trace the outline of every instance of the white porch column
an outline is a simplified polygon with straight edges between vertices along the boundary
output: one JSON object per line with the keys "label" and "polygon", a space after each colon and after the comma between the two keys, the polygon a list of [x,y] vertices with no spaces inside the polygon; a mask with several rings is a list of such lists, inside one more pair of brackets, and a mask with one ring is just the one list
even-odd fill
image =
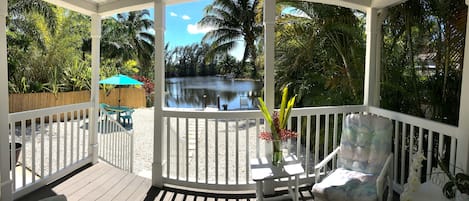
{"label": "white porch column", "polygon": [[2,161],[0,164],[0,200],[13,200],[12,191],[12,182],[10,179],[10,170],[9,139],[9,122],[8,118],[9,110],[8,82],[8,74],[7,51],[6,24],[6,17],[8,13],[7,8],[7,0],[0,0],[0,79],[0,138],[0,161]]}
{"label": "white porch column", "polygon": [[92,48],[91,46],[92,61],[91,66],[92,64],[91,93],[91,100],[92,106],[89,125],[90,125],[89,153],[92,158],[92,163],[94,164],[98,162],[98,141],[97,132],[98,124],[99,98],[99,83],[100,75],[99,77],[100,67],[100,49],[101,27],[101,16],[97,14],[93,14],[91,17],[91,28]]}
{"label": "white porch column", "polygon": [[[274,100],[275,94],[275,38],[275,24],[276,8],[275,1],[268,0],[264,0],[264,100],[268,109],[272,112],[275,106]],[[266,182],[264,186],[264,190],[265,194],[273,194],[274,192],[273,182]],[[272,154],[271,146],[265,148],[268,155]],[[270,129],[268,125],[264,129]]]}
{"label": "white porch column", "polygon": [[155,0],[154,9],[154,19],[155,41],[155,58],[154,81],[155,85],[154,92],[155,93],[154,100],[154,138],[153,153],[152,176],[152,182],[153,186],[159,187],[163,187],[162,174],[163,166],[162,155],[164,147],[163,144],[163,120],[164,86],[165,71],[164,54],[164,49],[165,13],[165,5],[163,0]]}
{"label": "white porch column", "polygon": [[380,54],[381,44],[378,44],[378,38],[379,26],[378,13],[376,8],[368,8],[366,11],[366,55],[365,60],[364,95],[364,105],[369,106],[379,106],[379,99],[380,77],[379,72],[380,60],[379,58]]}
{"label": "white porch column", "polygon": [[[459,119],[458,127],[459,133],[458,132],[459,138],[458,139],[456,166],[462,168],[467,173],[469,170],[469,24],[466,24],[466,30],[464,56],[464,60],[462,76],[462,81],[460,102]],[[469,0],[466,0],[466,5],[469,5]],[[469,14],[468,16],[467,22],[469,22]]]}

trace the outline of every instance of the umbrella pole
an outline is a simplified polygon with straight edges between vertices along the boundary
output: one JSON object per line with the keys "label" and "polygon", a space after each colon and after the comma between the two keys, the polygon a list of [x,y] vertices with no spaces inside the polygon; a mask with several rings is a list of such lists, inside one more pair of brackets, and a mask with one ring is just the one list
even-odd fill
{"label": "umbrella pole", "polygon": [[119,90],[118,88],[118,107],[120,107],[120,101],[121,103],[120,94],[120,90],[121,90],[119,86],[118,85]]}

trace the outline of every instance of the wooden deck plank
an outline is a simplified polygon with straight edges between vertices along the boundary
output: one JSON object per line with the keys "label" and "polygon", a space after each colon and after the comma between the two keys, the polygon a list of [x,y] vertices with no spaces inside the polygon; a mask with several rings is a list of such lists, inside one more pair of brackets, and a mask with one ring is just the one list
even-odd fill
{"label": "wooden deck plank", "polygon": [[[67,196],[67,199],[72,201],[77,200],[81,200],[92,192],[97,188],[98,188],[103,185],[106,185],[107,181],[109,180],[120,173],[120,170],[111,168],[106,168],[107,170],[105,173],[96,179],[92,181],[83,187],[72,193]],[[98,194],[101,192],[97,192]]]}
{"label": "wooden deck plank", "polygon": [[128,173],[118,170],[111,178],[106,181],[101,185],[95,185],[94,189],[85,195],[81,200],[87,201],[90,200],[97,200],[109,191],[117,184],[127,175],[129,175]]}
{"label": "wooden deck plank", "polygon": [[152,186],[151,180],[145,179],[130,196],[131,199],[136,200],[144,200],[146,196],[148,191],[149,191]]}
{"label": "wooden deck plank", "polygon": [[133,181],[136,177],[135,175],[131,174],[126,174],[125,176],[108,191],[96,200],[99,201],[107,201],[111,200],[117,195]]}
{"label": "wooden deck plank", "polygon": [[79,183],[87,183],[83,181],[85,180],[90,181],[96,177],[99,176],[99,173],[103,172],[105,167],[102,163],[98,163],[84,170],[61,183],[52,189],[55,191],[60,192],[61,192],[70,187],[73,186],[79,185]]}
{"label": "wooden deck plank", "polygon": [[67,196],[67,197],[84,187],[88,185],[95,180],[104,175],[103,174],[106,170],[105,166],[94,173],[87,176],[83,176],[79,174],[73,176],[79,179],[75,182],[68,183],[67,185],[62,186],[61,184],[52,189],[54,190],[52,191],[59,192]]}
{"label": "wooden deck plank", "polygon": [[137,189],[137,187],[141,185],[142,181],[143,183],[145,179],[141,177],[135,176],[135,179],[121,191],[111,200],[113,200],[117,201],[132,200],[131,198],[130,200],[130,195],[134,193]]}

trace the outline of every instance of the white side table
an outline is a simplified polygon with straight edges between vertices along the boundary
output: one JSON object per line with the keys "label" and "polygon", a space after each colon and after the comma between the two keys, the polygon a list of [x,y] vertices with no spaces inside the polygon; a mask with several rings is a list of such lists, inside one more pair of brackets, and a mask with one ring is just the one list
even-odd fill
{"label": "white side table", "polygon": [[[285,160],[282,165],[278,167],[272,165],[271,160],[268,160],[266,157],[250,159],[250,163],[252,179],[256,182],[256,199],[259,201],[263,201],[264,199],[263,189],[264,181],[269,180],[279,179],[288,177],[288,189],[289,193],[294,201],[297,201],[299,196],[298,188],[299,184],[299,175],[305,172],[300,162],[295,155],[289,155],[283,159]],[[292,177],[294,177],[294,182],[292,182]],[[295,186],[293,191],[292,186]]]}

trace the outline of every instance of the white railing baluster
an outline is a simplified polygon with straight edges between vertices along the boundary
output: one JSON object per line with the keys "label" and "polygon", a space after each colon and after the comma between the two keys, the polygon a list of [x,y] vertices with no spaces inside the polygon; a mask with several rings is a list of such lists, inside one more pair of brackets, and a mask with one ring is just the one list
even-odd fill
{"label": "white railing baluster", "polygon": [[186,129],[185,131],[186,135],[185,133],[186,142],[185,149],[186,154],[185,155],[185,175],[186,181],[189,181],[189,140],[190,136],[189,123],[189,118],[185,118]]}
{"label": "white railing baluster", "polygon": [[250,144],[249,137],[250,139],[249,132],[249,127],[251,120],[247,119],[249,120],[246,120],[246,134],[245,145],[246,149],[245,158],[246,178],[245,176],[246,184],[250,183],[249,182],[249,163],[248,161],[250,160],[249,147],[249,142]]}
{"label": "white railing baluster", "polygon": [[66,112],[62,114],[64,114],[64,142],[63,161],[64,169],[67,165],[67,143],[68,137],[67,139],[68,133],[68,113]]}
{"label": "white railing baluster", "polygon": [[[15,147],[15,151],[11,151],[10,154],[10,164],[12,175],[12,186],[14,186],[16,188],[17,177],[16,179],[16,164],[17,166],[16,159],[16,123],[18,122],[10,122],[10,128],[11,144],[12,142],[11,148]],[[24,146],[23,144],[22,146]]]}
{"label": "white railing baluster", "polygon": [[131,139],[130,144],[131,142],[130,147],[130,164],[129,162],[130,166],[130,172],[133,172],[134,155],[134,136],[135,135],[131,134],[131,138],[129,139]]}
{"label": "white railing baluster", "polygon": [[301,129],[302,131],[301,122],[301,116],[297,116],[297,134],[298,134],[297,138],[297,142],[296,146],[297,144],[296,156],[300,158],[302,156],[301,149],[301,142],[302,134]]}
{"label": "white railing baluster", "polygon": [[166,161],[166,165],[167,177],[170,178],[171,174],[170,175],[171,163],[171,143],[171,119],[170,117],[166,117],[166,122],[167,130],[166,128],[167,136],[167,144],[166,142],[167,149],[167,153],[166,151],[167,156]]}
{"label": "white railing baluster", "polygon": [[57,142],[56,147],[57,155],[56,159],[57,167],[56,171],[58,172],[60,169],[60,133],[61,129],[60,128],[62,123],[61,118],[61,113],[57,113]]}
{"label": "white railing baluster", "polygon": [[196,160],[195,166],[196,164],[195,173],[195,182],[198,182],[199,180],[199,125],[198,127],[199,119],[197,118],[193,119],[195,120],[195,156]]}
{"label": "white railing baluster", "polygon": [[180,176],[180,154],[179,156],[180,150],[180,145],[179,147],[180,141],[180,128],[179,130],[180,125],[179,121],[180,117],[176,118],[176,179],[179,180]]}
{"label": "white railing baluster", "polygon": [[419,131],[418,142],[418,151],[423,151],[423,146],[422,148],[423,144],[423,128],[421,127],[419,127]]}
{"label": "white railing baluster", "polygon": [[452,137],[454,138],[451,138],[451,142],[450,157],[449,164],[450,170],[453,174],[453,176],[456,172],[456,138]]}
{"label": "white railing baluster", "polygon": [[45,161],[45,128],[44,116],[41,116],[40,119],[40,124],[41,142],[41,156],[40,162],[41,160],[40,171],[40,176],[42,177],[46,176],[44,175]]}
{"label": "white railing baluster", "polygon": [[225,119],[225,183],[228,184],[228,179],[229,171],[228,166],[229,168],[229,148],[228,137],[229,135],[228,130],[229,128],[228,121],[229,120]]}
{"label": "white railing baluster", "polygon": [[208,184],[208,161],[209,163],[208,158],[208,150],[209,152],[208,147],[208,120],[209,119],[205,118],[205,161],[204,159],[205,163],[205,184]]}
{"label": "white railing baluster", "polygon": [[443,149],[444,137],[443,133],[440,132],[439,135],[438,151],[438,157],[442,157],[444,156],[443,153]]}
{"label": "white railing baluster", "polygon": [[406,125],[403,121],[402,123],[402,132],[401,151],[401,184],[404,184],[405,182],[404,178],[405,176],[405,171],[402,171],[403,170],[405,170],[405,166],[406,152],[405,148],[406,146]]}
{"label": "white railing baluster", "polygon": [[[313,168],[314,166],[314,165],[319,163],[320,147],[319,143],[320,139],[320,127],[321,127],[320,123],[321,115],[317,114],[319,115],[316,115],[315,128],[315,136],[314,155],[314,161]],[[309,161],[309,157],[310,149],[309,151],[310,146],[308,142],[310,142],[310,138],[309,138],[312,133],[311,129],[310,131],[311,125],[311,120],[309,117],[311,116],[308,116],[307,127],[307,137],[308,135],[307,142],[307,149],[306,147],[307,153],[307,157],[306,155],[307,160],[305,161]],[[308,177],[309,175],[309,165],[306,165],[305,170],[305,171],[307,174]]]}
{"label": "white railing baluster", "polygon": [[49,172],[48,174],[49,176],[52,175],[52,171],[53,165],[52,167],[53,155],[52,157],[53,150],[52,152],[53,146],[53,140],[52,136],[53,130],[52,126],[54,121],[53,120],[53,115],[49,115],[48,121],[49,127],[48,135],[49,137],[49,141],[48,139],[49,145],[49,161],[48,159],[49,165]]}
{"label": "white railing baluster", "polygon": [[[87,111],[86,109],[84,110],[83,111],[83,122],[82,120],[83,124],[82,135],[83,136],[82,141],[82,147],[83,145],[82,154],[82,159],[86,158],[85,151],[87,147],[86,139],[85,134],[85,129],[86,123],[85,119]],[[99,122],[102,124],[102,123],[101,119]],[[89,124],[90,123],[92,122],[88,122],[88,126]]]}
{"label": "white railing baluster", "polygon": [[24,153],[20,155],[22,155],[22,186],[23,188],[26,184],[26,152],[27,154],[26,146],[26,142],[25,137],[26,133],[26,122],[27,121],[23,120],[21,122],[21,135],[22,153]]}
{"label": "white railing baluster", "polygon": [[[310,156],[311,148],[311,137],[312,133],[311,126],[311,122],[312,120],[310,115],[306,116],[306,127],[305,131],[306,138],[305,157],[304,159],[305,163],[305,172],[307,177],[309,177]],[[314,160],[315,164],[317,162],[316,157],[318,151],[315,150],[319,147],[315,146],[314,149]],[[315,133],[315,137],[319,136],[318,135],[318,133]],[[316,115],[316,120],[318,117],[318,115]],[[318,138],[314,139],[316,140]]]}
{"label": "white railing baluster", "polygon": [[327,158],[326,157],[329,153],[328,149],[329,139],[329,118],[330,114],[325,114],[325,127],[324,144],[324,149],[323,158]]}
{"label": "white railing baluster", "polygon": [[409,164],[412,164],[412,156],[415,152],[414,147],[415,142],[414,141],[415,134],[414,131],[414,127],[413,125],[409,125],[410,127],[410,132],[409,136],[410,140],[409,149]]}
{"label": "white railing baluster", "polygon": [[[257,136],[256,138],[256,157],[259,158],[260,156],[260,140]],[[258,118],[255,119],[256,123],[256,134],[254,135],[258,135],[260,130],[260,119]],[[268,124],[264,118],[264,129],[267,129]]]}
{"label": "white railing baluster", "polygon": [[428,131],[428,136],[427,155],[426,160],[427,158],[427,168],[425,177],[427,181],[430,176],[432,167],[433,148],[433,131],[429,130]]}
{"label": "white railing baluster", "polygon": [[[338,113],[334,113],[334,119],[333,136],[333,149],[331,150],[335,150],[337,147],[338,135],[337,137],[338,129],[338,124],[339,120],[338,117]],[[334,170],[336,166],[336,157],[334,157],[332,162],[332,166]]]}
{"label": "white railing baluster", "polygon": [[73,158],[74,154],[74,139],[73,141],[74,137],[74,124],[75,122],[74,111],[71,112],[70,131],[70,164],[73,164],[74,162]]}
{"label": "white railing baluster", "polygon": [[219,154],[218,149],[219,144],[218,141],[218,132],[219,128],[218,125],[218,119],[216,119],[215,122],[215,184],[218,184],[219,182],[219,172],[218,167],[219,161],[218,152]]}
{"label": "white railing baluster", "polygon": [[[77,135],[76,144],[76,156],[75,156],[77,161],[81,160],[80,159],[79,154],[80,156],[80,123],[82,118],[81,113],[82,110],[78,110],[77,113],[77,119],[76,124],[77,124],[76,126],[77,130],[76,131]],[[99,153],[99,149],[98,147],[98,151]]]}
{"label": "white railing baluster", "polygon": [[32,118],[31,121],[31,156],[31,163],[32,161],[31,168],[31,180],[34,184],[35,181],[36,169],[36,152],[37,154],[36,145],[36,118]]}
{"label": "white railing baluster", "polygon": [[239,150],[239,121],[237,120],[236,119],[235,124],[236,131],[235,136],[236,136],[235,139],[235,184],[239,184]]}

